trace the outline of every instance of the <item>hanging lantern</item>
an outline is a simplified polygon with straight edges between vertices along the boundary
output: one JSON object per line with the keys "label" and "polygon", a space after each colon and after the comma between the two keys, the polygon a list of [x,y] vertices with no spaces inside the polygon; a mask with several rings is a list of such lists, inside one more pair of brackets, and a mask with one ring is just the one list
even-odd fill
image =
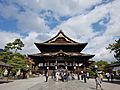
{"label": "hanging lantern", "polygon": [[65,66],[65,69],[67,69],[67,66]]}
{"label": "hanging lantern", "polygon": [[55,66],[56,71],[57,70],[57,66]]}
{"label": "hanging lantern", "polygon": [[76,69],[76,66],[74,66],[74,69]]}
{"label": "hanging lantern", "polygon": [[50,67],[47,67],[47,71],[49,68]]}

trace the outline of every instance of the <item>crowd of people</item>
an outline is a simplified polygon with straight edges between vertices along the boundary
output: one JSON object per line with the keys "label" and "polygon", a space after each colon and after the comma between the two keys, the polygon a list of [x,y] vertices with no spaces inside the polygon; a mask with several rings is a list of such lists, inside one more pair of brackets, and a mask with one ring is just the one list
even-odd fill
{"label": "crowd of people", "polygon": [[79,81],[80,79],[84,81],[86,84],[87,80],[87,77],[89,80],[89,73],[87,72],[82,71],[77,73],[74,73],[74,71],[69,71],[65,69],[60,69],[58,70],[52,70],[52,72],[50,76],[49,71],[50,70],[46,70],[45,73],[46,79],[46,83],[48,81],[48,77],[51,76],[51,78],[56,81],[59,81],[60,80],[64,82],[67,81],[71,80],[75,80],[75,78],[76,76]]}
{"label": "crowd of people", "polygon": [[3,79],[6,79],[8,82],[9,78],[10,80],[17,79],[25,79],[29,77],[30,73],[28,70],[21,70],[23,69],[14,70],[13,68],[9,67],[6,68],[5,66],[3,69],[3,72],[0,77]]}
{"label": "crowd of people", "polygon": [[[51,70],[45,70],[46,83],[47,81],[48,83],[48,79],[50,75],[52,79],[57,82],[59,81],[66,82],[70,80],[76,80],[74,79],[83,80],[84,83],[86,83],[90,76],[88,72],[84,71],[80,71],[76,72],[74,71],[70,71],[66,69],[59,69],[55,70],[52,70],[52,73]],[[9,66],[8,68],[4,68],[4,72],[3,75],[6,79],[8,82],[8,79],[23,79],[28,78],[30,74],[33,74],[29,72],[31,71],[26,71],[18,69],[17,71],[11,70],[11,69]],[[109,81],[113,82],[114,78],[114,74],[112,72],[110,73],[106,72],[108,73],[105,73],[105,77],[103,74],[104,73],[98,73],[96,72],[95,76],[94,76],[96,84],[96,89],[101,88],[99,89],[103,90],[101,85],[103,80],[103,78],[106,78],[109,83]]]}
{"label": "crowd of people", "polygon": [[106,73],[105,76],[106,77],[108,82],[110,81],[113,82],[114,76],[115,75],[111,72],[112,73]]}
{"label": "crowd of people", "polygon": [[[49,70],[46,70],[45,74],[46,78],[46,83],[48,81],[48,77],[51,76],[52,79],[57,82],[60,81],[65,82],[66,80],[66,82],[70,80],[76,80],[74,79],[83,80],[84,83],[86,83],[89,78],[90,77],[88,72],[82,71],[76,73],[73,71],[69,71],[65,69],[61,69],[59,70],[53,70],[50,76],[49,74]],[[105,75],[102,73],[98,73],[96,72],[94,76],[96,85],[96,89],[100,88],[100,90],[104,90],[102,89],[102,85],[101,85],[104,77],[105,78],[109,81],[108,82],[110,81],[113,82],[114,78],[114,74],[112,73],[106,73]]]}

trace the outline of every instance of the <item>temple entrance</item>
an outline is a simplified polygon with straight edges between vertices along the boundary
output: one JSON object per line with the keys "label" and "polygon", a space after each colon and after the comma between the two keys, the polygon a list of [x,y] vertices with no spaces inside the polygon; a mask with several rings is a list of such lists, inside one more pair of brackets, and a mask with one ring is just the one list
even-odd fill
{"label": "temple entrance", "polygon": [[65,69],[65,66],[64,65],[60,65],[59,64],[58,69]]}

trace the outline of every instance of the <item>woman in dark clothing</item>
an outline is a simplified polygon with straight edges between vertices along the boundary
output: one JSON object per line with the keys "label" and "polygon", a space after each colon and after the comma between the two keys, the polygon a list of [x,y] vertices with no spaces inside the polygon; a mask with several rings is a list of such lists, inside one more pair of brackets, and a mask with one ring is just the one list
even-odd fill
{"label": "woman in dark clothing", "polygon": [[112,73],[110,74],[111,82],[113,82],[114,78],[114,74]]}
{"label": "woman in dark clothing", "polygon": [[8,82],[10,71],[11,71],[9,67],[8,67],[7,71],[8,70],[7,76],[7,80]]}
{"label": "woman in dark clothing", "polygon": [[46,83],[48,80],[48,70],[45,71]]}
{"label": "woman in dark clothing", "polygon": [[87,81],[87,77],[85,72],[83,75],[84,83],[88,82]]}

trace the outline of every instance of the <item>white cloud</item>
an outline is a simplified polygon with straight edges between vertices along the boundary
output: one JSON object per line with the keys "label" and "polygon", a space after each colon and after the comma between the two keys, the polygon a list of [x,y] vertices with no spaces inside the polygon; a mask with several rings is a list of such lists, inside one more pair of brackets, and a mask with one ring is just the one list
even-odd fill
{"label": "white cloud", "polygon": [[[80,15],[79,17],[79,15],[75,17],[73,17],[65,22],[63,23],[59,26],[56,28],[62,28],[68,36],[72,36],[70,37],[77,39],[80,43],[81,41],[84,42],[89,41],[87,46],[85,50],[83,51],[87,53],[87,52],[92,54],[93,52],[96,56],[95,55],[95,59],[99,60],[101,60],[99,59],[108,60],[110,61],[114,59],[113,57],[113,53],[110,54],[108,50],[106,50],[106,46],[107,48],[109,43],[113,43],[115,39],[113,38],[116,36],[120,36],[120,29],[119,31],[120,26],[118,22],[120,21],[120,16],[118,11],[120,7],[120,5],[118,5],[119,1],[119,0],[117,1],[112,2],[114,3],[109,3],[105,5],[102,5],[98,6],[93,10],[87,14],[85,15]],[[105,33],[102,34],[104,35],[99,35],[99,31],[97,32],[93,32],[92,24],[97,22],[107,15],[109,12],[110,14],[110,21],[107,25],[106,23],[107,30],[106,28]]]}
{"label": "white cloud", "polygon": [[[38,32],[48,32],[49,30],[49,28],[46,24],[45,20],[42,18],[41,18],[39,14],[35,12],[30,10],[29,10],[26,6],[25,11],[21,12],[19,11],[19,7],[18,9],[14,4],[11,4],[13,3],[9,1],[8,4],[5,5],[1,4],[0,5],[0,11],[1,15],[0,16],[4,17],[6,19],[13,19],[17,21],[17,26],[18,30],[23,31],[21,32],[25,31],[23,32],[29,32],[33,31]],[[23,7],[25,6],[20,6]]]}
{"label": "white cloud", "polygon": [[36,47],[34,43],[41,43],[45,41],[50,37],[49,33],[39,33],[35,32],[31,32],[27,35],[29,36],[26,36],[26,37],[22,39],[24,44],[25,44],[25,45],[22,51],[21,52],[25,54],[30,54],[39,53],[40,52],[38,48]]}
{"label": "white cloud", "polygon": [[4,5],[0,4],[0,15],[4,17],[5,18],[12,18],[17,17],[15,16],[19,13],[18,12],[17,8],[12,5],[13,4],[8,5]]}
{"label": "white cloud", "polygon": [[32,32],[30,31],[39,32],[48,32],[49,30],[49,28],[46,24],[44,20],[45,19],[40,18],[38,14],[30,11],[28,11],[20,13],[17,17],[18,22],[17,25],[18,23],[18,28],[23,31]]}
{"label": "white cloud", "polygon": [[66,0],[68,1],[64,0],[49,0],[51,1],[45,0],[33,0],[35,1],[31,0],[28,1],[24,0],[17,0],[18,3],[22,5],[26,6],[35,10],[35,11],[39,11],[41,9],[51,10],[56,13],[60,15],[74,15],[78,14],[83,13],[87,10],[86,9],[90,8],[93,4],[94,5],[98,4],[102,2],[102,0]]}
{"label": "white cloud", "polygon": [[107,27],[107,31],[106,29],[105,35],[113,37],[111,36],[120,36],[120,14],[119,10],[120,6],[120,0],[117,0],[112,3],[110,5],[108,9],[110,13],[111,17],[111,19]]}
{"label": "white cloud", "polygon": [[[93,10],[89,10],[89,12],[87,9],[94,5],[98,4],[102,2],[102,0],[67,0],[69,1],[63,0],[37,0],[16,0],[17,3],[22,6],[25,10],[24,12],[19,12],[18,14],[18,8],[14,7],[12,3],[7,6],[1,6],[0,4],[0,11],[2,17],[9,18],[11,17],[17,20],[17,28],[23,32],[28,32],[28,36],[27,37],[21,39],[25,42],[25,46],[22,52],[31,54],[29,53],[39,52],[35,45],[34,46],[34,42],[41,42],[48,39],[50,37],[54,36],[57,32],[60,29],[64,30],[65,34],[66,34],[70,37],[80,42],[88,42],[88,44],[86,48],[83,52],[89,53],[93,53],[97,56],[94,58],[98,60],[102,59],[107,60],[112,60],[113,58],[113,53],[109,54],[109,51],[104,48],[107,47],[109,43],[113,43],[116,36],[120,36],[120,14],[119,10],[120,6],[120,0],[116,0],[110,3],[106,4],[102,4],[98,6],[96,6]],[[58,18],[61,16],[65,16],[67,15],[72,17],[66,21],[62,22],[61,20],[61,25],[59,25],[51,31],[49,28],[50,27],[46,25],[46,21],[42,18],[39,12],[39,11],[43,10],[50,10],[54,13],[54,17]],[[94,32],[93,27],[92,29],[92,24],[97,22],[107,15],[109,13],[110,15],[110,22],[106,24],[105,23],[106,28],[105,32],[101,35],[100,36],[100,31]],[[5,43],[9,41],[13,41],[16,37],[20,38],[23,37],[16,33],[2,32],[0,32],[0,36],[5,37],[0,39],[1,43],[0,45],[2,48],[5,44]],[[102,21],[100,24],[104,24]],[[48,14],[50,13],[45,13]]]}
{"label": "white cloud", "polygon": [[107,16],[105,15],[109,12],[108,11],[105,6],[100,6],[102,7],[97,7],[92,11],[89,13],[85,15],[83,14],[84,15],[79,15],[75,17],[71,18],[67,21],[63,23],[59,26],[56,28],[62,28],[67,33],[73,37],[77,38],[78,36],[84,41],[86,41],[96,35],[98,33],[93,32],[93,30],[91,26],[93,22],[94,23],[97,22],[99,20],[105,16]]}
{"label": "white cloud", "polygon": [[[0,48],[4,48],[5,45],[10,42],[13,42],[15,39],[20,38],[23,42],[25,46],[24,45],[23,50],[19,51],[25,54],[29,54],[36,53],[40,52],[34,44],[35,42],[39,42],[37,43],[42,42],[45,41],[41,39],[43,38],[44,40],[43,36],[49,37],[49,34],[45,34],[45,33],[41,35],[41,33],[31,32],[28,34],[29,35],[24,38],[23,37],[23,36],[18,35],[20,34],[9,32],[4,32],[3,30],[1,31],[0,32],[0,37],[1,35],[0,42]],[[42,36],[39,36],[40,35]]]}
{"label": "white cloud", "polygon": [[4,46],[8,43],[13,41],[18,38],[20,38],[20,35],[19,34],[13,33],[2,31],[0,29],[0,38],[1,36],[0,41],[0,48],[4,48]]}
{"label": "white cloud", "polygon": [[38,52],[40,51],[35,47],[34,42],[40,41],[36,39],[39,34],[35,32],[30,32],[28,36],[23,39],[23,41],[25,45],[22,51],[24,54],[28,54]]}

